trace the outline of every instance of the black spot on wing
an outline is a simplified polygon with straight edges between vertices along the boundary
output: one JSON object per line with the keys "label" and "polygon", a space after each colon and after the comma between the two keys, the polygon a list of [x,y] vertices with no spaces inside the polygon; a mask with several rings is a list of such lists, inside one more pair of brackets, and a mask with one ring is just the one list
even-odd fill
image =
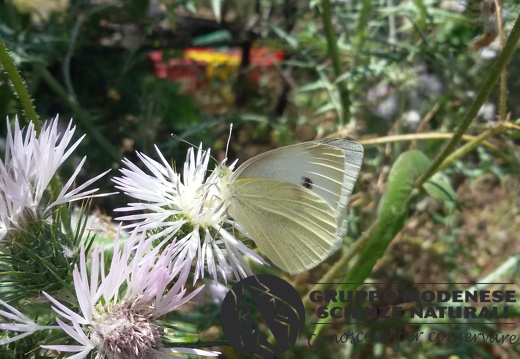
{"label": "black spot on wing", "polygon": [[305,176],[301,178],[302,180],[301,184],[304,188],[311,189],[313,188],[313,184],[312,180],[308,177],[305,177]]}

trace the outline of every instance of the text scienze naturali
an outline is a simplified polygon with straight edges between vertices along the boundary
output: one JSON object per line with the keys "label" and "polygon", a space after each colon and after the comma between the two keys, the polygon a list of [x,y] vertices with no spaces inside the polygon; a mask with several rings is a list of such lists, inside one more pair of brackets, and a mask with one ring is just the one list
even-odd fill
{"label": "text scienze naturali", "polygon": [[[325,304],[315,308],[318,319],[324,319],[329,317],[339,319],[372,319],[433,318],[468,319],[473,318],[486,319],[509,318],[509,307],[507,303],[516,303],[516,293],[512,290],[500,290],[492,291],[486,290],[464,291],[460,290],[448,291],[442,290],[412,291],[408,290],[398,291],[387,290],[383,291],[344,291],[327,290],[323,291],[314,291],[309,294],[310,300],[315,303]],[[377,306],[367,306],[366,303],[379,303],[380,301],[389,305]],[[405,307],[393,304],[398,303],[415,303]],[[331,306],[331,303],[344,304],[341,306]]]}

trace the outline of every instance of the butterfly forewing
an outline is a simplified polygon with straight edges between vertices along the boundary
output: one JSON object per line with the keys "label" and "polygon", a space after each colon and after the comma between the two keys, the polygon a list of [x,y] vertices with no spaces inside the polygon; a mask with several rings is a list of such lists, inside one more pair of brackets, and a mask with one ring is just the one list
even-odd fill
{"label": "butterfly forewing", "polygon": [[328,140],[314,141],[283,147],[266,152],[252,158],[239,167],[232,176],[232,180],[243,178],[268,178],[287,182],[310,189],[325,200],[333,209],[342,201],[347,201],[352,191],[362,163],[363,153],[363,147],[357,143],[343,140]]}

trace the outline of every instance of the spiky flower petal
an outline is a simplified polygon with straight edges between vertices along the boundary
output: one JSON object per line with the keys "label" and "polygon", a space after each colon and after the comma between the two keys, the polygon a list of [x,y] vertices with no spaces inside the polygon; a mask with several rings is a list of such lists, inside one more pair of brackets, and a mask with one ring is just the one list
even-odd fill
{"label": "spiky flower petal", "polygon": [[129,203],[127,207],[115,209],[121,212],[140,212],[116,218],[125,221],[132,221],[125,228],[139,228],[152,234],[149,239],[172,239],[175,235],[174,254],[176,263],[196,261],[194,281],[203,276],[206,268],[215,280],[220,276],[226,280],[226,273],[232,273],[237,280],[253,273],[243,258],[244,254],[259,263],[264,264],[264,260],[226,230],[226,227],[232,228],[233,224],[228,217],[226,204],[222,199],[220,191],[220,172],[215,170],[207,177],[210,152],[200,146],[197,150],[190,148],[181,174],[175,171],[167,162],[156,146],[156,150],[160,158],[160,163],[141,153],[136,153],[151,174],[148,174],[126,159],[122,161],[126,167],[120,170],[123,176],[114,178],[117,188],[138,201]]}

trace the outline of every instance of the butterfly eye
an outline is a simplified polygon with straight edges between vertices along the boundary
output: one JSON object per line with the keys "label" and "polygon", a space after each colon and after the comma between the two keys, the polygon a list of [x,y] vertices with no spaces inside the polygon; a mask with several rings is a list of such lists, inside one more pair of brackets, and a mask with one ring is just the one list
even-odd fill
{"label": "butterfly eye", "polygon": [[307,177],[303,177],[301,178],[302,180],[301,185],[306,188],[308,189],[312,189],[313,187],[313,183],[311,179]]}
{"label": "butterfly eye", "polygon": [[216,169],[217,173],[217,177],[220,179],[224,178],[228,172],[228,168],[221,164],[219,164]]}

